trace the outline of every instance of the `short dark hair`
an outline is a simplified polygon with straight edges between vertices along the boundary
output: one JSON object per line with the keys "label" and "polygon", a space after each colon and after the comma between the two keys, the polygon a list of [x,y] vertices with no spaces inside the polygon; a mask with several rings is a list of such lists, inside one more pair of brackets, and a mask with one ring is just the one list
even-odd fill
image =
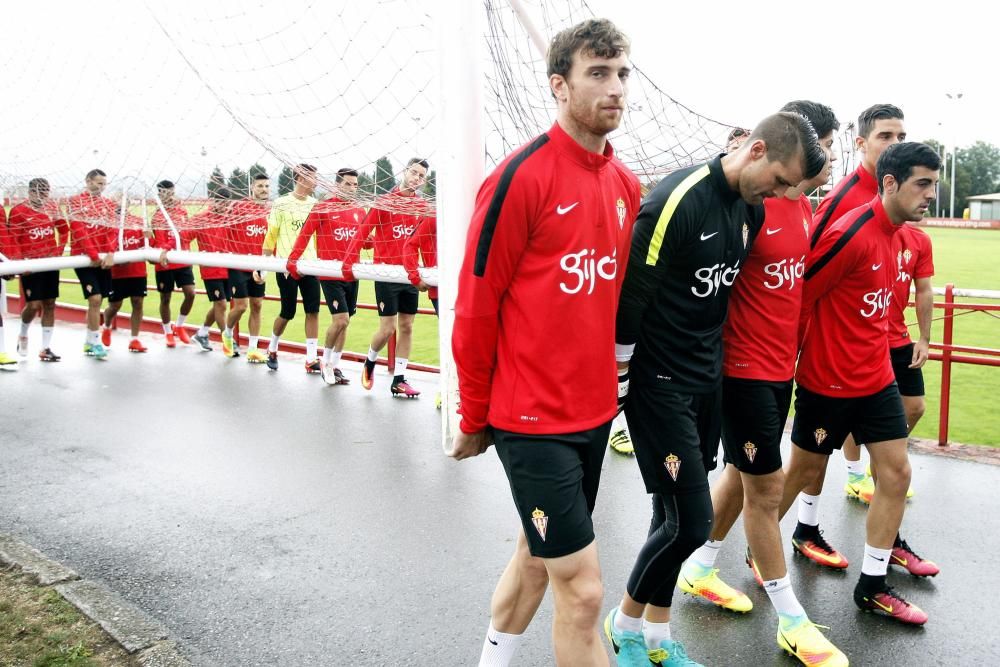
{"label": "short dark hair", "polygon": [[809,120],[818,137],[823,137],[834,132],[839,129],[840,124],[831,108],[827,105],[807,100],[794,100],[785,104],[779,111],[800,114]]}
{"label": "short dark hair", "polygon": [[784,163],[797,153],[802,153],[803,180],[814,178],[822,169],[828,158],[819,143],[817,134],[808,119],[798,113],[778,112],[763,119],[754,129],[748,141],[752,142],[761,138],[767,146],[767,157],[769,162],[777,160]]}
{"label": "short dark hair", "polygon": [[229,199],[233,196],[229,188],[225,186],[217,188],[213,189],[209,192],[209,199],[216,201],[225,200]]}
{"label": "short dark hair", "polygon": [[876,170],[879,193],[882,193],[884,176],[889,174],[893,175],[898,184],[904,183],[912,174],[913,168],[918,166],[937,171],[941,166],[941,158],[935,150],[926,144],[918,142],[904,142],[894,144],[885,149],[877,161]]}
{"label": "short dark hair", "polygon": [[316,174],[317,168],[313,165],[306,163],[301,163],[296,165],[293,171],[294,173],[294,181],[298,181],[300,178],[306,172],[313,174]]}
{"label": "short dark hair", "polygon": [[91,169],[86,175],[85,180],[91,180],[96,177],[100,176],[101,177],[106,177],[106,173],[100,169]]}
{"label": "short dark hair", "polygon": [[269,176],[265,173],[258,173],[251,179],[255,182],[261,180],[269,180]]}
{"label": "short dark hair", "polygon": [[743,137],[749,137],[752,131],[741,127],[733,127],[728,134],[726,140],[727,144],[735,139]]}
{"label": "short dark hair", "polygon": [[424,167],[425,170],[429,170],[429,163],[426,158],[414,157],[409,159],[406,166],[407,168],[415,164],[418,164]]}
{"label": "short dark hair", "polygon": [[627,55],[630,51],[630,41],[610,20],[605,19],[591,18],[558,33],[551,41],[547,54],[547,75],[550,77],[555,74],[567,77],[571,69],[574,55],[581,49],[588,54],[604,58],[615,58],[623,53]]}
{"label": "short dark hair", "polygon": [[358,177],[358,173],[355,169],[349,168],[341,168],[336,172],[335,182],[339,183],[343,181],[344,177],[349,176]]}
{"label": "short dark hair", "polygon": [[157,183],[156,186],[159,190],[170,189],[175,188],[175,184],[172,181],[164,179]]}
{"label": "short dark hair", "polygon": [[904,119],[903,112],[896,106],[889,104],[876,104],[862,111],[858,118],[858,130],[859,136],[866,139],[874,128],[875,121],[885,119]]}
{"label": "short dark hair", "polygon": [[28,188],[29,192],[39,192],[43,190],[48,191],[50,190],[50,185],[47,179],[39,177],[37,177],[30,180],[28,184]]}

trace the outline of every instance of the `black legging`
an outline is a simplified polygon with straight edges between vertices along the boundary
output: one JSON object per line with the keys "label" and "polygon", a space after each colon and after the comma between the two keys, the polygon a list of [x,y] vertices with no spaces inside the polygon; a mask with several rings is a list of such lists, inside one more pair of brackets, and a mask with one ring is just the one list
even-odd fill
{"label": "black legging", "polygon": [[627,584],[627,591],[633,600],[641,604],[650,604],[661,607],[670,607],[673,593],[682,564],[693,552],[707,541],[710,535],[714,516],[710,492],[706,490],[677,496],[654,493],[652,497],[653,515],[647,540],[640,551]]}

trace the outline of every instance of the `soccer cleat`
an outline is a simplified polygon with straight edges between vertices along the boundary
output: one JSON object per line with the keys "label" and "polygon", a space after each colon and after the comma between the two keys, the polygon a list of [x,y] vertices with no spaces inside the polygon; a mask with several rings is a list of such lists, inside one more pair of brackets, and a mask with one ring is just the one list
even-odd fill
{"label": "soccer cleat", "polygon": [[17,370],[18,364],[16,359],[5,352],[0,352],[0,369],[8,371],[12,371]]}
{"label": "soccer cleat", "polygon": [[128,346],[128,351],[132,353],[146,353],[148,350],[137,338],[133,338],[130,342]]}
{"label": "soccer cleat", "polygon": [[40,360],[44,362],[58,362],[62,359],[60,356],[55,354],[50,348],[46,348],[41,350],[38,355]]}
{"label": "soccer cleat", "polygon": [[166,333],[165,338],[166,348],[176,348],[176,341],[174,333]]}
{"label": "soccer cleat", "polygon": [[266,355],[258,349],[250,349],[247,354],[247,362],[251,364],[258,364],[265,363],[266,359]]}
{"label": "soccer cleat", "polygon": [[393,382],[390,388],[391,394],[394,396],[401,396],[407,398],[415,398],[419,396],[421,392],[410,385],[404,379]]}
{"label": "soccer cleat", "polygon": [[752,556],[749,546],[746,548],[745,561],[752,572],[756,583],[763,588],[764,583],[761,575]]}
{"label": "soccer cleat", "polygon": [[204,351],[213,351],[209,341],[209,337],[207,334],[203,336],[196,334],[190,338],[201,346]]}
{"label": "soccer cleat", "polygon": [[112,333],[111,329],[106,327],[102,327],[101,332],[101,340],[102,344],[106,347],[110,347],[112,339]]}
{"label": "soccer cleat", "polygon": [[317,374],[322,373],[322,363],[317,359],[313,359],[315,360],[305,362],[305,372],[311,374]]}
{"label": "soccer cleat", "polygon": [[84,346],[84,354],[102,360],[106,358],[108,354],[108,350],[100,343],[93,344],[87,343]]}
{"label": "soccer cleat", "polygon": [[705,667],[700,663],[698,663],[687,656],[682,644],[678,641],[670,640],[662,640],[657,649],[647,649],[647,656],[650,663],[664,667]]}
{"label": "soccer cleat", "polygon": [[278,370],[278,361],[277,352],[268,352],[266,362],[267,367],[271,370],[276,371]]}
{"label": "soccer cleat", "polygon": [[187,344],[191,343],[192,338],[183,326],[179,326],[175,324],[176,325],[172,325],[172,332],[181,343]]}
{"label": "soccer cleat", "polygon": [[336,379],[334,375],[334,369],[332,363],[323,363],[322,368],[322,377],[325,383],[332,386],[332,385],[336,384]]}
{"label": "soccer cleat", "polygon": [[849,479],[845,486],[845,493],[848,498],[858,500],[866,505],[870,503],[874,493],[875,483],[871,476],[866,475],[854,483]]}
{"label": "soccer cleat", "polygon": [[791,540],[795,552],[823,566],[835,569],[843,569],[848,567],[849,561],[826,541],[818,527],[808,527],[813,530],[801,531],[802,524],[799,524]]}
{"label": "soccer cleat", "polygon": [[634,454],[634,449],[628,432],[624,429],[618,429],[611,434],[609,438],[609,446],[615,451],[624,455],[630,455]]}
{"label": "soccer cleat", "polygon": [[685,593],[705,599],[721,608],[740,613],[747,613],[753,608],[753,604],[745,594],[731,587],[719,578],[717,568],[707,568],[689,560],[683,565],[677,583],[678,587]]}
{"label": "soccer cleat", "polygon": [[28,336],[18,336],[17,340],[16,349],[17,354],[23,357],[27,357],[28,351]]}
{"label": "soccer cleat", "polygon": [[648,667],[650,661],[642,633],[624,631],[619,633],[614,627],[614,617],[618,612],[618,608],[614,607],[605,618],[603,627],[605,635],[614,652],[618,667]]}
{"label": "soccer cleat", "polygon": [[345,376],[339,368],[334,368],[333,372],[335,380],[335,384],[340,385],[346,385],[350,384],[350,380]]}
{"label": "soccer cleat", "polygon": [[363,366],[361,381],[362,387],[366,390],[371,390],[374,383],[374,378],[375,362],[366,359]]}
{"label": "soccer cleat", "polygon": [[223,330],[221,337],[224,355],[227,357],[234,357],[238,356],[234,349],[234,341],[231,333],[228,334]]}
{"label": "soccer cleat", "polygon": [[799,617],[787,628],[783,627],[785,623],[785,619],[779,615],[779,625],[777,633],[777,643],[780,648],[799,660],[803,664],[812,667],[847,667],[849,662],[846,656],[823,635],[816,625],[803,616]]}
{"label": "soccer cleat", "polygon": [[893,588],[886,586],[884,590],[873,594],[863,591],[859,582],[854,591],[854,600],[859,609],[890,617],[907,624],[922,625],[928,621],[928,615],[918,607],[908,602],[899,595]]}
{"label": "soccer cleat", "polygon": [[440,392],[436,392],[435,399],[435,405],[436,409],[440,410],[442,406],[442,397]]}
{"label": "soccer cleat", "polygon": [[934,562],[922,558],[911,549],[905,540],[899,540],[899,544],[893,547],[890,559],[890,565],[895,565],[904,568],[912,575],[922,577],[931,577],[935,576],[940,572],[939,568]]}

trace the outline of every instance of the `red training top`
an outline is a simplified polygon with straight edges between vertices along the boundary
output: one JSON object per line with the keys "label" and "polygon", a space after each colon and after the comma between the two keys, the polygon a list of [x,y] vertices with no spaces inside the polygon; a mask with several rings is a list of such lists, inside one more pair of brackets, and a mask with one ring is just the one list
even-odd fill
{"label": "red training top", "polygon": [[64,246],[60,244],[60,237],[64,242],[66,222],[61,219],[58,209],[54,204],[45,206],[40,211],[30,206],[28,202],[22,202],[11,209],[7,222],[9,250],[15,258],[28,259],[62,256]]}
{"label": "red training top", "polygon": [[110,199],[100,196],[95,196],[88,192],[83,192],[69,198],[68,202],[71,237],[71,255],[88,255],[94,261],[98,261],[100,253],[114,252],[118,247],[118,222],[117,205]]}
{"label": "red training top", "polygon": [[[298,260],[304,252],[314,233],[316,238],[315,246],[317,258],[323,260],[338,260],[349,263],[357,262],[360,245],[355,243],[359,227],[366,215],[364,209],[335,196],[314,205],[297,237],[288,260]],[[335,280],[328,277],[321,277],[320,280]]]}
{"label": "red training top", "polygon": [[[422,258],[422,265],[428,268],[437,266],[436,216],[428,216],[423,219],[403,245],[403,264],[407,272],[410,281],[414,286],[418,286],[421,280],[418,270],[418,258]],[[438,298],[438,289],[435,285],[428,288],[428,296],[432,299]]]}
{"label": "red training top", "polygon": [[[153,229],[153,238],[150,243],[151,247],[160,249],[173,250],[177,249],[175,238],[160,209],[158,207],[152,217],[151,221]],[[190,231],[188,227],[188,214],[187,209],[179,205],[165,207],[170,219],[176,228],[180,239],[181,250],[189,250],[191,240]],[[170,263],[166,266],[156,263],[156,271],[172,270],[186,267],[191,265],[185,264]]]}
{"label": "red training top", "polygon": [[912,342],[905,320],[904,312],[909,302],[911,285],[914,279],[928,278],[934,275],[932,248],[930,237],[921,229],[908,223],[903,225],[894,237],[895,266],[897,270],[893,290],[893,296],[889,316],[889,348],[895,348],[905,346]]}
{"label": "red training top", "polygon": [[865,169],[863,165],[859,165],[853,173],[839,182],[823,199],[817,208],[813,217],[813,224],[810,228],[810,247],[815,246],[818,239],[830,224],[836,221],[853,209],[865,205],[878,195],[878,186],[874,175]]}
{"label": "red training top", "polygon": [[270,208],[265,204],[252,200],[241,200],[233,203],[229,216],[230,221],[228,232],[230,251],[235,254],[256,255],[262,255],[262,246],[267,230],[267,216]]}
{"label": "red training top", "polygon": [[[229,217],[225,214],[217,213],[208,208],[190,218],[189,222],[191,229],[189,233],[189,241],[197,241],[199,252],[228,253],[230,248],[227,222]],[[228,280],[228,268],[201,265],[199,269],[202,280]]]}

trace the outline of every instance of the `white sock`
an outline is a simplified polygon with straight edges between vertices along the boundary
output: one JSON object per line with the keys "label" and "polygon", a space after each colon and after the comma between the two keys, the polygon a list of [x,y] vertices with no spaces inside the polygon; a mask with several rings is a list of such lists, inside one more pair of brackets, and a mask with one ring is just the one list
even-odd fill
{"label": "white sock", "polygon": [[277,352],[279,344],[280,339],[279,335],[272,334],[268,348],[268,352]]}
{"label": "white sock", "polygon": [[6,345],[3,326],[0,323],[0,353],[6,353]]}
{"label": "white sock", "polygon": [[20,328],[20,337],[27,337],[29,332],[30,323],[24,323],[22,320]]}
{"label": "white sock", "polygon": [[377,351],[370,347],[367,356],[368,361],[372,362],[376,362],[378,357],[378,351]]}
{"label": "white sock", "polygon": [[791,586],[788,574],[779,579],[764,581],[764,588],[776,612],[781,615],[792,617],[801,616],[805,615],[805,611],[797,599]]}
{"label": "white sock", "polygon": [[333,366],[335,368],[339,367],[340,362],[342,357],[342,351],[331,350],[331,358],[330,362]]}
{"label": "white sock", "polygon": [[323,349],[323,364],[329,364],[331,360],[333,349],[325,347]]}
{"label": "white sock", "polygon": [[647,649],[655,649],[660,647],[660,643],[665,640],[671,640],[672,638],[669,622],[661,623],[654,623],[644,619],[642,630],[645,640]]}
{"label": "white sock", "polygon": [[855,476],[864,475],[865,471],[865,465],[860,457],[858,461],[853,461],[845,459],[845,462],[848,473]]}
{"label": "white sock", "polygon": [[248,346],[250,350],[256,350],[258,346],[259,336],[249,336],[249,341]]}
{"label": "white sock", "polygon": [[510,663],[516,650],[521,642],[523,635],[503,633],[496,630],[491,622],[484,642],[479,667],[507,667]]}
{"label": "white sock", "polygon": [[209,328],[207,325],[203,325],[197,330],[197,335],[203,337],[208,335],[209,333]]}
{"label": "white sock", "polygon": [[724,541],[718,541],[708,540],[692,554],[691,558],[703,566],[709,568],[714,567],[718,554]]}
{"label": "white sock", "polygon": [[183,327],[184,324],[187,316],[182,314],[178,314],[176,326],[179,328]]}
{"label": "white sock", "polygon": [[864,557],[862,565],[862,573],[874,576],[886,576],[887,570],[892,551],[891,549],[880,549],[871,546],[866,542],[864,550]]}
{"label": "white sock", "polygon": [[168,334],[172,333],[172,329],[170,323],[162,323],[162,326],[164,334]]}
{"label": "white sock", "polygon": [[311,339],[306,339],[306,361],[310,362],[315,360],[317,356],[318,339],[313,338]]}
{"label": "white sock", "polygon": [[408,359],[399,357],[397,357],[395,361],[394,371],[393,375],[397,376],[404,375],[407,367]]}
{"label": "white sock", "polygon": [[810,526],[818,526],[818,512],[819,496],[812,496],[801,492],[798,497],[797,510],[798,522]]}
{"label": "white sock", "polygon": [[620,632],[626,632],[641,633],[643,630],[643,617],[636,618],[626,615],[619,607],[614,617],[614,628]]}
{"label": "white sock", "polygon": [[87,341],[92,345],[97,345],[100,341],[100,335],[99,331],[95,331],[87,330]]}
{"label": "white sock", "polygon": [[224,330],[224,334],[228,337],[232,337],[233,335],[233,329],[227,326]]}
{"label": "white sock", "polygon": [[51,341],[53,333],[54,327],[46,327],[42,326],[42,349],[48,349],[51,345]]}

